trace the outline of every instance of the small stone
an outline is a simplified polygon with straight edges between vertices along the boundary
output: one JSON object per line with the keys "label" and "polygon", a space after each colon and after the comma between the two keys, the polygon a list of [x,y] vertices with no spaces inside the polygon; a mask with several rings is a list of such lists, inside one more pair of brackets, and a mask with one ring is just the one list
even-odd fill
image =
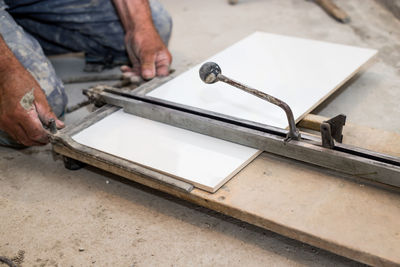
{"label": "small stone", "polygon": [[81,247],[80,249],[79,247],[79,252],[83,252],[85,249]]}
{"label": "small stone", "polygon": [[109,180],[106,180],[106,184],[109,184],[110,183]]}

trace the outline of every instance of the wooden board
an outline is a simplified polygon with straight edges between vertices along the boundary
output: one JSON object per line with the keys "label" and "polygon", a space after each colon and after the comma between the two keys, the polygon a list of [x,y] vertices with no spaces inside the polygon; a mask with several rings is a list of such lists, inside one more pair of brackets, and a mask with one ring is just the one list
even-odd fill
{"label": "wooden board", "polygon": [[75,141],[84,145],[133,162],[190,183],[197,187],[210,192],[214,192],[258,155],[261,151],[186,130],[125,113],[121,110],[110,115],[72,137]]}
{"label": "wooden board", "polygon": [[[189,193],[137,174],[121,166],[108,163],[98,154],[89,154],[56,142],[54,151],[148,186],[261,227],[364,263],[377,266],[396,266],[400,265],[400,191],[387,187],[379,187],[317,167],[263,153],[215,193],[211,194],[200,189],[195,189]],[[400,135],[375,129],[360,127],[347,123],[344,142],[353,145],[358,143],[362,147],[400,156]]]}
{"label": "wooden board", "polygon": [[[316,41],[271,34],[257,32],[205,61],[214,61],[220,65],[223,74],[257,89],[281,99],[289,104],[297,121],[312,110],[349,79],[375,54],[375,50]],[[247,120],[283,128],[288,126],[286,116],[280,108],[228,85],[220,82],[211,85],[205,84],[200,80],[198,73],[201,63],[181,75],[148,93],[147,95],[166,100]]]}

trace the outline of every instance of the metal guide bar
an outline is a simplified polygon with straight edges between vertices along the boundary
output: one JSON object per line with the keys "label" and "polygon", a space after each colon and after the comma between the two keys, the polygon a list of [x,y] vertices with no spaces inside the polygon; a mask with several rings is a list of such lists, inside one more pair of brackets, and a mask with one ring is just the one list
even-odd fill
{"label": "metal guide bar", "polygon": [[[139,96],[135,94],[126,93],[116,90],[111,87],[102,87],[100,95],[101,95],[105,103],[111,103],[114,105],[122,107],[127,98],[136,100],[168,108],[174,110],[178,110],[190,114],[201,116],[242,127],[259,131],[282,137],[287,136],[287,130],[271,126],[245,120],[240,119],[217,113],[183,105],[147,96]],[[352,154],[362,157],[372,159],[381,162],[395,165],[396,166],[400,166],[400,158],[352,146],[339,143],[336,143],[334,149],[345,153]],[[304,141],[313,141],[315,142],[312,144],[321,145],[321,138],[304,133],[303,132],[301,140]]]}
{"label": "metal guide bar", "polygon": [[163,105],[156,104],[149,101],[142,101],[142,98],[134,96],[128,97],[106,92],[100,94],[102,100],[107,103],[118,106],[123,107],[125,111],[134,115],[157,121],[181,128],[233,142],[283,156],[359,177],[394,186],[400,187],[400,159],[398,158],[358,148],[354,148],[343,144],[338,144],[337,149],[330,149],[322,147],[316,140],[318,138],[303,135],[301,141],[297,141],[293,140],[289,142],[284,141],[286,135],[285,130],[275,132],[268,128],[262,129],[256,129],[239,124],[230,123],[229,120],[219,120],[209,116],[195,112],[191,113]]}

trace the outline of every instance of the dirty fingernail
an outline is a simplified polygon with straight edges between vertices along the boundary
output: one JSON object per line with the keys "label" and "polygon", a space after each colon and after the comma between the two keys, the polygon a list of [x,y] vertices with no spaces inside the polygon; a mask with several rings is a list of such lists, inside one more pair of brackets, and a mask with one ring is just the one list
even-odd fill
{"label": "dirty fingernail", "polygon": [[124,80],[125,79],[130,79],[134,74],[131,72],[126,72],[122,74]]}
{"label": "dirty fingernail", "polygon": [[126,65],[124,65],[120,67],[120,70],[123,71],[129,71],[130,69],[130,67]]}
{"label": "dirty fingernail", "polygon": [[142,82],[142,78],[140,76],[134,75],[136,76],[131,76],[130,78],[130,82],[134,84],[138,84]]}
{"label": "dirty fingernail", "polygon": [[66,127],[65,126],[65,124],[61,121],[57,119],[56,121],[56,125],[58,129]]}
{"label": "dirty fingernail", "polygon": [[144,70],[142,73],[143,78],[148,79],[152,78],[154,77],[154,73],[150,70]]}

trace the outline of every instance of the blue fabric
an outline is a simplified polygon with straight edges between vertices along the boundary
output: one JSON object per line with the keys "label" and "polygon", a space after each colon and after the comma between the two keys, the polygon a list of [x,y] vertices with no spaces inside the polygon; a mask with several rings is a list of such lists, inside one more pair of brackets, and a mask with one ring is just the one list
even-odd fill
{"label": "blue fabric", "polygon": [[[105,64],[120,64],[129,62],[125,49],[124,38],[124,30],[111,0],[4,0],[9,7],[7,11],[12,15],[15,21],[38,40],[46,54],[58,54],[70,52],[85,52],[87,61],[90,62],[97,62]],[[170,37],[172,25],[172,20],[168,13],[158,1],[150,0],[150,6],[152,10],[153,17],[153,21],[163,40],[167,44]]]}
{"label": "blue fabric", "polygon": [[[67,102],[63,84],[57,76],[51,64],[45,55],[59,54],[71,52],[85,52],[87,62],[107,65],[111,64],[116,65],[129,62],[125,48],[124,39],[124,30],[111,0],[0,0],[0,33],[5,41],[16,57],[38,82],[45,93],[50,105],[57,116],[63,115]],[[172,20],[169,14],[157,0],[149,0],[155,26],[164,42],[168,44],[172,28]],[[17,144],[5,133],[0,130],[0,145],[9,145],[14,146]]]}

